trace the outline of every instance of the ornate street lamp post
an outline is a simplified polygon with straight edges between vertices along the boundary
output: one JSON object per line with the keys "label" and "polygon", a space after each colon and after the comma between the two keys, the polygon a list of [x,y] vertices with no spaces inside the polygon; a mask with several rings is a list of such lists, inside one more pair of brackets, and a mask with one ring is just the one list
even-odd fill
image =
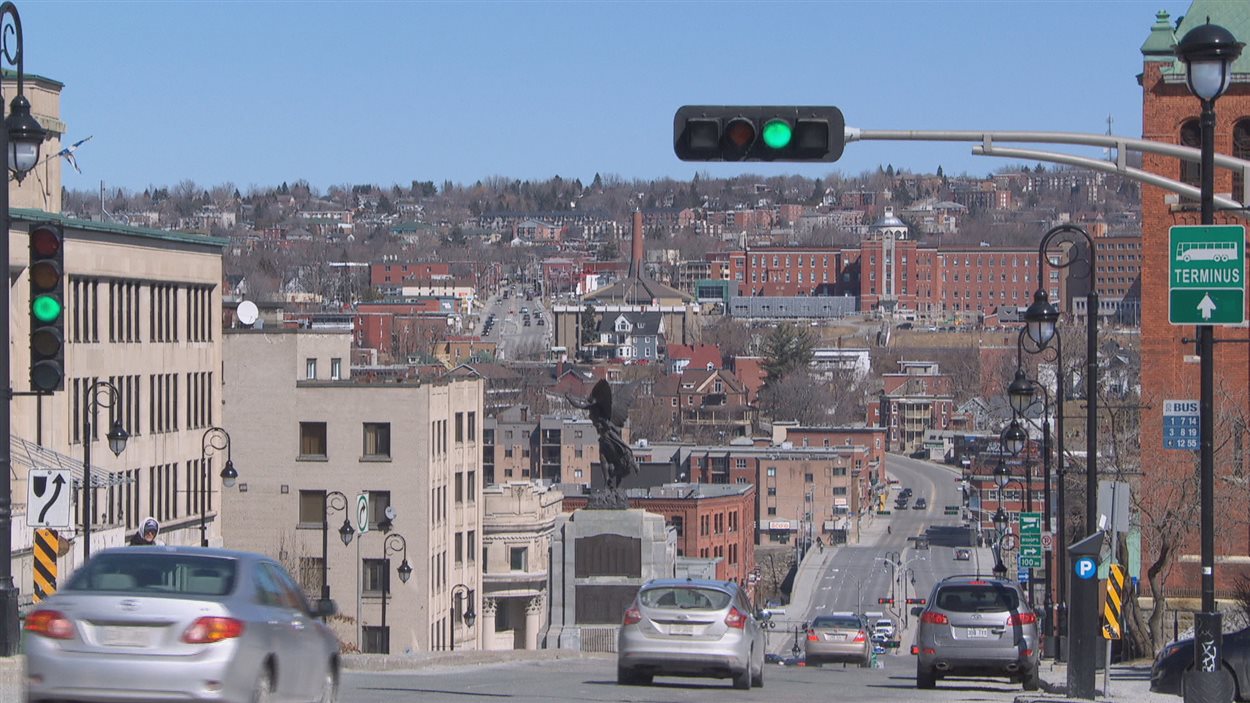
{"label": "ornate street lamp post", "polygon": [[[120,398],[120,392],[114,384],[108,381],[97,380],[88,389],[86,406],[84,410],[83,428],[84,462],[82,510],[84,561],[90,556],[91,530],[94,514],[92,503],[94,489],[92,476],[91,451],[93,436],[97,426],[97,416],[99,407],[114,409]],[[121,423],[121,412],[115,412],[115,419],[106,436],[111,450],[117,457],[125,448],[129,435]]]}
{"label": "ornate street lamp post", "polygon": [[322,583],[319,609],[323,614],[332,611],[330,592],[330,586],[328,582],[328,547],[329,515],[331,511],[343,511],[345,515],[344,521],[338,532],[342,542],[345,546],[350,545],[355,533],[347,514],[347,497],[339,491],[331,491],[326,494],[325,504],[323,508],[322,535],[322,558],[321,569]]}
{"label": "ornate street lamp post", "polygon": [[[1184,673],[1182,690],[1186,701],[1212,701],[1223,703],[1232,699],[1234,686],[1222,666],[1222,620],[1215,603],[1214,548],[1214,460],[1213,432],[1214,342],[1213,325],[1197,325],[1197,342],[1200,365],[1200,464],[1201,612],[1195,615],[1194,667]],[[1232,63],[1240,56],[1243,47],[1226,28],[1209,23],[1199,25],[1186,34],[1175,48],[1178,58],[1185,63],[1188,88],[1201,102],[1201,157],[1200,210],[1202,226],[1214,224],[1214,171],[1215,103],[1230,84]]]}
{"label": "ornate street lamp post", "polygon": [[454,585],[450,594],[452,602],[451,615],[449,619],[449,647],[450,651],[455,651],[455,612],[460,602],[467,600],[467,608],[463,614],[463,621],[466,627],[471,629],[474,625],[477,615],[474,608],[475,590],[462,583]]}
{"label": "ornate street lamp post", "polygon": [[[22,33],[20,16],[13,2],[4,2],[0,7],[0,69],[5,62],[16,68],[17,93],[10,106],[10,112],[0,132],[0,154],[7,154],[7,170],[20,183],[38,161],[40,147],[47,133],[31,115],[29,102],[24,95],[24,62]],[[0,656],[11,656],[17,653],[19,641],[18,591],[12,579],[12,485],[11,462],[11,396],[0,402],[0,488]],[[10,285],[2,285],[0,289],[0,315],[4,316],[0,329],[0,390],[12,394],[10,346]],[[10,257],[9,234],[11,228],[9,192],[7,179],[0,193],[0,258],[7,267]],[[3,117],[3,97],[0,95],[0,117]]]}
{"label": "ornate street lamp post", "polygon": [[[227,459],[225,465],[220,474],[224,488],[229,488],[234,486],[238,478],[238,473],[232,462],[231,455],[231,440],[227,431],[220,427],[214,427],[207,428],[202,436],[202,450],[200,472],[201,491],[200,500],[200,527],[201,547],[209,547],[206,530],[206,516],[210,494],[207,467],[207,458],[211,449],[214,454],[223,450],[227,451]],[[218,509],[220,515],[220,505]]]}

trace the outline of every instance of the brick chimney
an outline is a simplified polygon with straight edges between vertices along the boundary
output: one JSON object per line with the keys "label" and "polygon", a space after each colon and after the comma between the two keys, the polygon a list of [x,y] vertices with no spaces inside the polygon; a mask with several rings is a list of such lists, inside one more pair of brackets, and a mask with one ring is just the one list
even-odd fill
{"label": "brick chimney", "polygon": [[643,240],[643,217],[640,209],[636,209],[633,214],[632,231],[632,242],[630,268],[629,273],[631,277],[641,277],[643,269],[643,259],[644,255]]}

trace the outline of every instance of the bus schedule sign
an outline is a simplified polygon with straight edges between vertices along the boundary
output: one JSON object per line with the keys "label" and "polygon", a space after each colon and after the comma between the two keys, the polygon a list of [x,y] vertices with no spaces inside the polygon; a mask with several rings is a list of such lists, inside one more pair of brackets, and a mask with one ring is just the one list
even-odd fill
{"label": "bus schedule sign", "polygon": [[1205,226],[1172,226],[1169,232],[1169,322],[1174,325],[1241,325],[1245,320],[1245,227],[1240,225],[1209,225]]}

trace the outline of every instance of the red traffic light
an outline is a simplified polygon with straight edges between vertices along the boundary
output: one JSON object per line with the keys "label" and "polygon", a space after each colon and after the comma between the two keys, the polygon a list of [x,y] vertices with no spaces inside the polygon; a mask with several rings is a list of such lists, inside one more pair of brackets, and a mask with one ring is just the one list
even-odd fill
{"label": "red traffic light", "polygon": [[61,234],[55,229],[47,225],[41,225],[30,231],[30,247],[32,252],[40,257],[55,257],[59,252],[62,245]]}
{"label": "red traffic light", "polygon": [[894,599],[892,598],[878,598],[878,604],[894,604]]}
{"label": "red traffic light", "polygon": [[909,598],[905,600],[907,604],[920,605],[926,605],[926,599],[922,598]]}

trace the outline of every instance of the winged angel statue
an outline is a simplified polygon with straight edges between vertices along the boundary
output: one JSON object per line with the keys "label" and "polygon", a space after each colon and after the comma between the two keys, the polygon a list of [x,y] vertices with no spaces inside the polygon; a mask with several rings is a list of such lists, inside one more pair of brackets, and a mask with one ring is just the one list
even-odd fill
{"label": "winged angel statue", "polygon": [[622,439],[621,430],[627,418],[629,406],[637,389],[638,383],[626,384],[617,395],[615,402],[611,385],[605,380],[601,379],[594,385],[589,398],[583,400],[565,396],[569,403],[578,408],[588,410],[590,419],[599,435],[600,461],[604,476],[607,495],[592,496],[589,507],[623,509],[629,506],[619,491],[620,484],[626,477],[639,471],[638,465],[628,444]]}

